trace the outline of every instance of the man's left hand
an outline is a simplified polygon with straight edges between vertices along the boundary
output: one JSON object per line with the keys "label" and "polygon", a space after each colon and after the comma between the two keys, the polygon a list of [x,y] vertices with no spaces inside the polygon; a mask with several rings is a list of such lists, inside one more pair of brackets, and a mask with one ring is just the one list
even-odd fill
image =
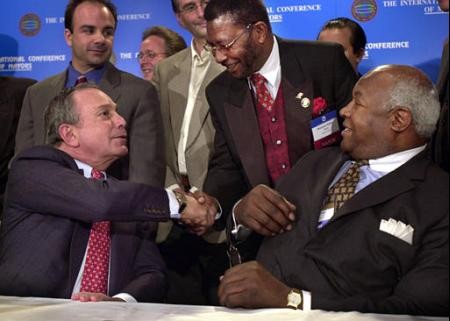
{"label": "man's left hand", "polygon": [[287,296],[291,289],[277,279],[260,264],[256,261],[252,261],[235,266],[226,271],[220,282],[218,293],[219,299],[221,304],[228,307],[261,308],[282,308],[286,307],[287,300]]}

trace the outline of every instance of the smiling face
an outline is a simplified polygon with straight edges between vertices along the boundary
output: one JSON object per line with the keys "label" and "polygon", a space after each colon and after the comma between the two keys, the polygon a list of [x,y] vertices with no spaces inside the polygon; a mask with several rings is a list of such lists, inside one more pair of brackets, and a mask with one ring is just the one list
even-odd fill
{"label": "smiling face", "polygon": [[360,79],[354,88],[352,101],[339,112],[344,119],[342,135],[341,149],[345,152],[349,153],[354,159],[373,159],[385,156],[395,152],[394,141],[395,132],[391,129],[392,123],[392,113],[384,108],[388,100],[389,93],[393,85],[392,78],[386,73],[376,72],[368,75]]}
{"label": "smiling face", "polygon": [[[204,18],[204,7],[206,2],[203,0],[177,0],[178,8],[178,12],[176,13],[176,17],[180,25],[191,33],[194,38],[200,39],[204,39],[206,36],[206,21]],[[190,9],[195,7],[195,9]]]}
{"label": "smiling face", "polygon": [[[209,21],[207,25],[207,43],[213,47],[219,47],[214,53],[215,60],[222,65],[227,68],[227,70],[233,77],[241,79],[249,76],[261,67],[266,58],[261,55],[261,43],[254,39],[252,35],[259,33],[254,37],[258,37],[260,33],[260,25],[255,24],[248,28],[244,26],[236,24],[230,16],[222,16],[212,21]],[[232,43],[232,46],[227,49],[220,49],[220,46],[224,46]]]}
{"label": "smiling face", "polygon": [[65,136],[70,138],[64,141],[75,151],[74,157],[94,167],[102,170],[107,168],[112,162],[128,153],[127,142],[126,122],[117,112],[115,103],[104,93],[101,90],[93,88],[87,88],[74,93],[72,98],[75,111],[79,116],[79,123],[72,125],[67,125],[70,129],[70,136]]}
{"label": "smiling face", "polygon": [[139,59],[140,67],[143,75],[145,79],[150,81],[153,77],[153,72],[154,66],[160,61],[167,57],[166,51],[166,47],[165,40],[160,37],[153,35],[151,35],[141,42],[140,55],[142,55]]}
{"label": "smiling face", "polygon": [[110,11],[104,6],[98,3],[88,2],[84,2],[77,6],[73,15],[72,32],[68,29],[65,29],[65,36],[66,42],[72,49],[72,66],[81,73],[85,73],[93,68],[101,66],[107,62],[111,56],[115,29],[115,23],[114,18]]}

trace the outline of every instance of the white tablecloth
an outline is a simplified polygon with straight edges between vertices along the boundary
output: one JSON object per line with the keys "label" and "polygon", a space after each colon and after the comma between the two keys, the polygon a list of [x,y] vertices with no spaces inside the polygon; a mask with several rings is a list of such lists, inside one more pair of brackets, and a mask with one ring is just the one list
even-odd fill
{"label": "white tablecloth", "polygon": [[260,309],[256,310],[230,309],[222,307],[139,303],[101,302],[80,303],[69,300],[41,298],[25,298],[0,296],[0,321],[7,321],[104,321],[122,320],[131,321],[153,321],[157,320],[172,321],[281,321],[319,321],[323,320],[330,321],[436,321],[450,320],[446,318],[416,317],[410,316],[365,314],[355,312],[343,313],[326,312],[317,310],[306,312],[287,309]]}

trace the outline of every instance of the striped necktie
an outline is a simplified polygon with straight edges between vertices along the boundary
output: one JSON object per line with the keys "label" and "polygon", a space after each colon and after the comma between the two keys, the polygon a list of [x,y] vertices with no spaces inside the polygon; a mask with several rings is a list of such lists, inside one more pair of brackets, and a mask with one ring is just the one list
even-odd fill
{"label": "striped necktie", "polygon": [[359,181],[360,177],[360,169],[361,167],[369,164],[367,160],[358,160],[360,161],[353,162],[349,168],[329,190],[324,207],[323,206],[319,220],[318,228],[319,229],[326,225],[329,221],[334,215],[337,210],[349,199],[354,195],[356,187]]}

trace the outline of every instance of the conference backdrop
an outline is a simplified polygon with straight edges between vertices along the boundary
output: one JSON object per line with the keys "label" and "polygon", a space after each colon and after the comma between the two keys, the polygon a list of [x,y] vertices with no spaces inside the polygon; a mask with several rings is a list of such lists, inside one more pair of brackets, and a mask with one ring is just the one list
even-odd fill
{"label": "conference backdrop", "polygon": [[[437,77],[443,44],[448,35],[448,14],[440,11],[437,0],[265,0],[274,32],[283,38],[314,40],[325,20],[341,16],[348,17],[359,22],[366,32],[368,39],[365,57],[359,69],[363,73],[377,65],[393,63],[414,65],[425,71],[435,81]],[[41,80],[65,69],[72,58],[64,39],[64,11],[67,0],[21,0],[19,1],[8,1],[8,5],[3,5],[0,12],[0,74],[21,77],[28,77]],[[115,40],[113,61],[120,68],[141,77],[137,59],[142,33],[146,28],[156,25],[164,25],[179,32],[189,44],[191,39],[189,34],[179,26],[172,11],[170,0],[115,0],[119,15],[119,20]]]}

